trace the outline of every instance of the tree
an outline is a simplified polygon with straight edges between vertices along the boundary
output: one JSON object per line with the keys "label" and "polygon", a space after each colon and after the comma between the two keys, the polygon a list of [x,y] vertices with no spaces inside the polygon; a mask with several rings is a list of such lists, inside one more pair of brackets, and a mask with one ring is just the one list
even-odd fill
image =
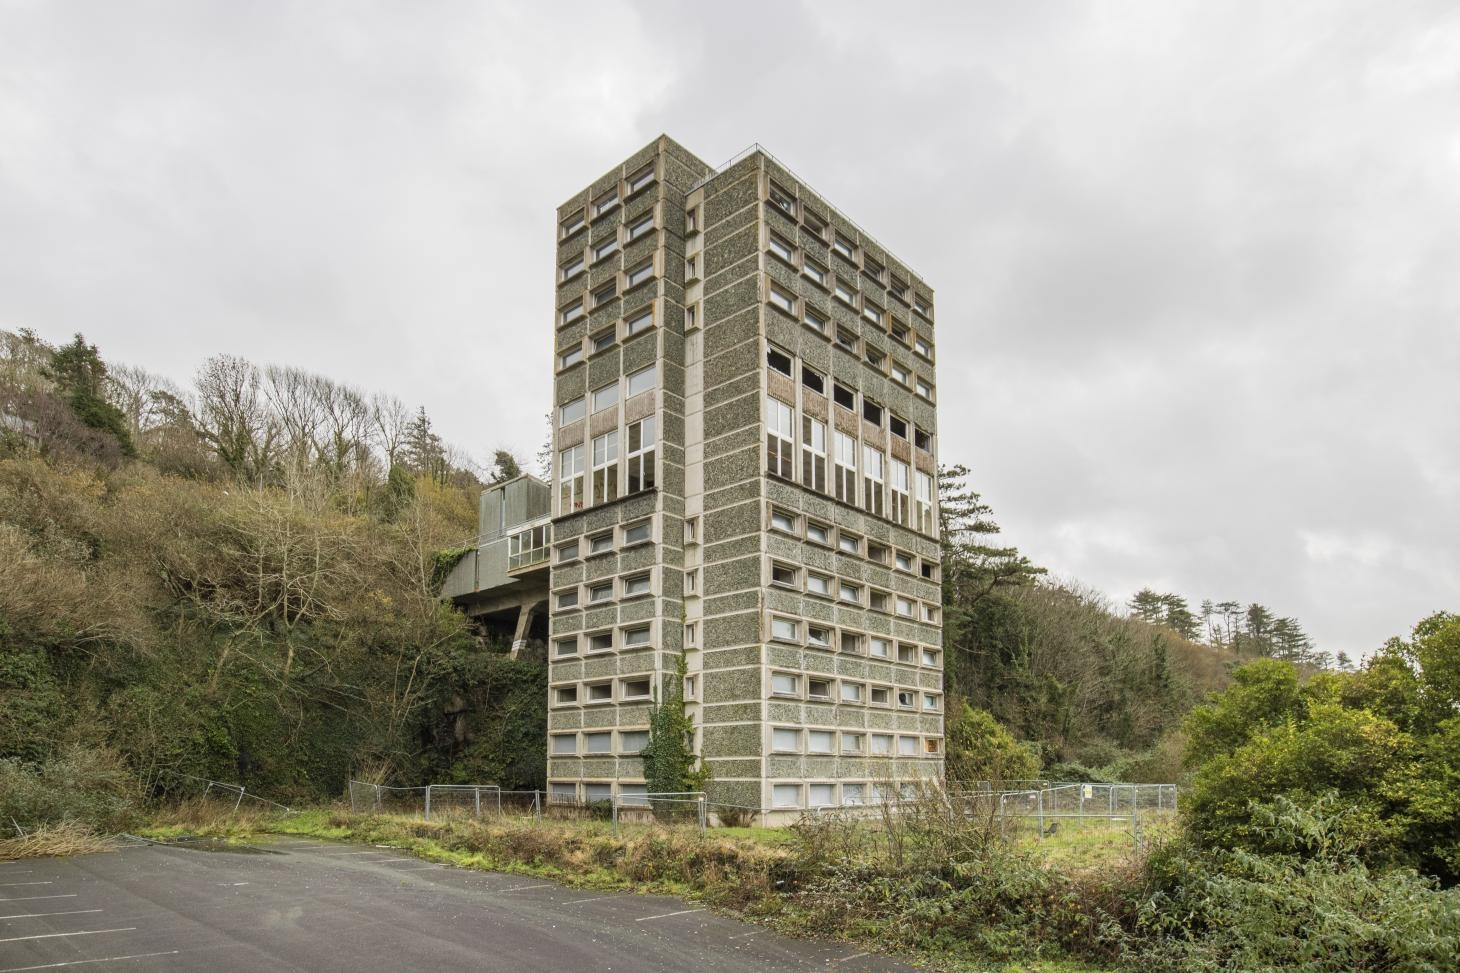
{"label": "tree", "polygon": [[981,496],[967,486],[968,468],[961,465],[940,467],[938,475],[939,519],[942,552],[945,604],[950,593],[958,610],[967,611],[981,599],[998,588],[1026,585],[1045,573],[1045,569],[1034,565],[1013,546],[998,546],[985,542],[1002,530],[992,519],[992,508],[981,500]]}
{"label": "tree", "polygon": [[966,785],[982,782],[1026,781],[1036,778],[1040,771],[1040,760],[1033,747],[1018,741],[987,710],[975,709],[963,701],[946,728],[946,776],[949,781]]}
{"label": "tree", "polygon": [[444,446],[440,437],[434,431],[424,408],[420,407],[406,429],[402,445],[403,462],[418,473],[425,475],[442,484],[447,482],[449,470]]}
{"label": "tree", "polygon": [[84,425],[111,435],[117,439],[124,455],[131,457],[137,455],[125,415],[107,399],[107,369],[95,345],[88,345],[78,332],[71,343],[54,350],[44,372],[56,385],[58,391]]}
{"label": "tree", "polygon": [[275,447],[279,434],[278,423],[269,410],[258,370],[247,360],[234,356],[220,355],[207,359],[196,380],[198,430],[203,439],[214,451],[220,462],[238,477],[256,480],[272,473],[275,465]]}
{"label": "tree", "polygon": [[1160,624],[1163,617],[1163,600],[1165,596],[1159,594],[1150,588],[1146,587],[1137,592],[1129,602],[1129,608],[1132,615],[1151,624]]}
{"label": "tree", "polygon": [[522,470],[515,456],[508,450],[504,448],[499,448],[494,451],[493,464],[489,482],[494,485],[514,479],[522,475]]}
{"label": "tree", "polygon": [[[684,711],[683,686],[686,670],[684,654],[677,656],[676,670],[656,692],[650,711],[648,743],[640,753],[647,790],[652,794],[684,793],[701,791],[710,776],[709,768],[693,750],[693,724]],[[676,805],[668,805],[671,812]],[[656,814],[662,810],[656,806]]]}

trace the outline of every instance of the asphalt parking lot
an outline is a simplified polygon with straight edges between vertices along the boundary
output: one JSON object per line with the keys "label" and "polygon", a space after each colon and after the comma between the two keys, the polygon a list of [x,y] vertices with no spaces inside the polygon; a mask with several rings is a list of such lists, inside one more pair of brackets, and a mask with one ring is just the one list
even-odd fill
{"label": "asphalt parking lot", "polygon": [[0,973],[60,969],[147,971],[388,971],[417,970],[536,971],[778,971],[837,970],[857,973],[911,969],[900,963],[847,946],[787,939],[757,927],[714,915],[694,903],[670,897],[593,892],[532,878],[435,865],[387,848],[283,839],[252,853],[148,845],[75,858],[0,862]]}

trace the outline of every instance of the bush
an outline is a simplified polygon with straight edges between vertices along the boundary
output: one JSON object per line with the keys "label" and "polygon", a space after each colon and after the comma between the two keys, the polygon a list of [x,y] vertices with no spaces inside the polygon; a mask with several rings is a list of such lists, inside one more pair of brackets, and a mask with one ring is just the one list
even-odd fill
{"label": "bush", "polygon": [[1142,908],[1127,959],[1134,965],[1158,971],[1213,971],[1289,970],[1304,973],[1347,973],[1358,970],[1385,970],[1400,973],[1449,973],[1460,953],[1460,890],[1438,890],[1434,881],[1403,868],[1375,874],[1363,863],[1348,835],[1356,829],[1346,819],[1353,814],[1332,794],[1304,806],[1281,796],[1270,807],[1254,806],[1251,814],[1278,853],[1263,855],[1244,850],[1202,852],[1188,845],[1171,850],[1151,863],[1155,888]]}
{"label": "bush", "polygon": [[104,833],[114,833],[133,826],[138,819],[138,783],[119,755],[109,750],[73,747],[40,764],[27,764],[14,759],[0,760],[0,826],[27,831],[64,823],[80,823]]}

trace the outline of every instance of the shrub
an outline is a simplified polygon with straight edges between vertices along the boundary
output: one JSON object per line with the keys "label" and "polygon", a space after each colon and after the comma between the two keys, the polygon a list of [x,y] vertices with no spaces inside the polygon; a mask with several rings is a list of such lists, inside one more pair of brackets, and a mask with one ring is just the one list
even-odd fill
{"label": "shrub", "polygon": [[67,822],[83,824],[105,833],[114,833],[132,826],[137,819],[138,783],[119,755],[109,750],[72,747],[43,763],[27,764],[14,759],[0,760],[0,825],[26,831]]}

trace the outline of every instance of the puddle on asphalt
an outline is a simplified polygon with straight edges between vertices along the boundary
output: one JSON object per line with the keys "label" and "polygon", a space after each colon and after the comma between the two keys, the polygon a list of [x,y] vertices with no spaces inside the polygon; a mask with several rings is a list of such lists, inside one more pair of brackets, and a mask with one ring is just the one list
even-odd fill
{"label": "puddle on asphalt", "polygon": [[250,855],[275,855],[283,852],[256,846],[240,844],[233,844],[214,838],[203,837],[193,838],[184,837],[158,843],[166,847],[203,851]]}

